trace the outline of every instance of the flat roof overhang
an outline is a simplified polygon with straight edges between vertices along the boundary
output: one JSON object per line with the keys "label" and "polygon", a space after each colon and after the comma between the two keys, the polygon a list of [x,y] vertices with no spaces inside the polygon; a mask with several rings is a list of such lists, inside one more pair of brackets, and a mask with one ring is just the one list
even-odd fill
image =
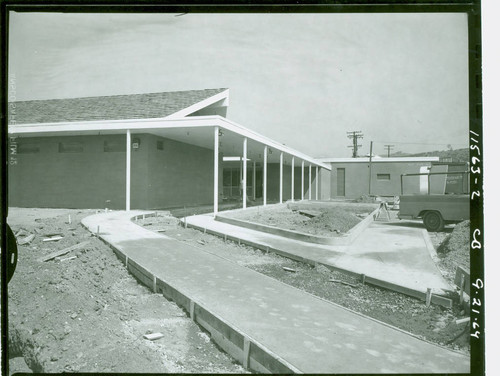
{"label": "flat roof overhang", "polygon": [[223,117],[215,115],[213,116],[190,116],[174,119],[132,119],[104,121],[86,121],[80,122],[9,125],[8,131],[9,137],[41,137],[64,136],[101,135],[126,134],[129,129],[131,134],[148,133],[186,143],[214,150],[214,127],[219,126],[219,139],[220,143],[219,150],[224,155],[230,156],[243,155],[243,138],[247,138],[248,145],[247,158],[255,160],[263,160],[264,146],[268,147],[267,163],[280,163],[280,152],[283,152],[283,161],[285,165],[291,164],[291,158],[295,158],[294,164],[298,167],[302,161],[306,164],[323,168],[327,170],[332,170],[330,165],[257,133]]}

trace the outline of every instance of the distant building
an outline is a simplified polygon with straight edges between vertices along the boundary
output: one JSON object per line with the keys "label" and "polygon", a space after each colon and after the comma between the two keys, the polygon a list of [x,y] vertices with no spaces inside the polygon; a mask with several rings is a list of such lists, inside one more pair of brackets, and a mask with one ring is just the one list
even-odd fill
{"label": "distant building", "polygon": [[[370,160],[367,156],[360,158],[322,158],[318,160],[331,166],[331,171],[321,171],[322,193],[322,199],[337,198],[358,198],[364,195],[387,196],[396,196],[401,194],[401,175],[433,172],[462,171],[467,170],[464,164],[439,163],[439,157],[372,157],[370,174]],[[457,181],[457,176],[446,178],[446,175],[431,176],[431,193],[445,193],[445,181],[449,191],[454,184],[459,191],[462,183]],[[405,177],[404,188],[405,193],[427,193],[428,187],[428,176]]]}

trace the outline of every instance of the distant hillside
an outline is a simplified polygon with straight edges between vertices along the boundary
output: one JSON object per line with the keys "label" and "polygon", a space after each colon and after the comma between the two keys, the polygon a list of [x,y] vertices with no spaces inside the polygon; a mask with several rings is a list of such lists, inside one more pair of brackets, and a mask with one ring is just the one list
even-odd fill
{"label": "distant hillside", "polygon": [[412,154],[401,152],[395,152],[390,156],[397,157],[427,157],[436,156],[440,158],[452,158],[453,162],[469,162],[469,148],[464,148],[462,149],[448,150],[425,152]]}

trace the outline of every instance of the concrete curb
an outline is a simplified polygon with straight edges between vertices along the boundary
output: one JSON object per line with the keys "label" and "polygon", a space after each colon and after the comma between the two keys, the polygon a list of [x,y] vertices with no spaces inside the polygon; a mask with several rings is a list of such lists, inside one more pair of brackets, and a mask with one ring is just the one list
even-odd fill
{"label": "concrete curb", "polygon": [[427,230],[423,229],[422,232],[423,237],[426,245],[426,247],[432,259],[434,260],[438,259],[437,253],[435,248],[434,247],[431,239],[429,234]]}
{"label": "concrete curb", "polygon": [[[376,218],[380,211],[380,207],[373,211],[365,218],[352,228],[348,232],[337,237],[324,237],[276,227],[229,217],[219,213],[215,216],[215,220],[225,223],[241,227],[285,237],[291,239],[318,244],[327,245],[337,245],[341,246],[350,245]],[[232,210],[231,212],[246,210],[257,211],[253,208],[249,208],[247,209],[240,209]],[[284,204],[275,204],[279,206]]]}

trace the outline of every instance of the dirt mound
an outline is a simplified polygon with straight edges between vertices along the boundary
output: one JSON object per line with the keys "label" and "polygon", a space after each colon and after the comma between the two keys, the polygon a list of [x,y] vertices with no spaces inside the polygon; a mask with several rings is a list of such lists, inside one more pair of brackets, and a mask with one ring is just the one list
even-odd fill
{"label": "dirt mound", "polygon": [[308,223],[313,226],[314,229],[330,231],[331,232],[345,233],[361,221],[358,217],[351,212],[345,210],[341,208],[336,208],[335,211],[326,211],[322,213],[318,216],[313,218]]}
{"label": "dirt mound", "polygon": [[470,221],[466,220],[456,225],[452,233],[447,236],[437,249],[437,252],[441,260],[441,263],[453,268],[459,265],[469,270],[470,266]]}

